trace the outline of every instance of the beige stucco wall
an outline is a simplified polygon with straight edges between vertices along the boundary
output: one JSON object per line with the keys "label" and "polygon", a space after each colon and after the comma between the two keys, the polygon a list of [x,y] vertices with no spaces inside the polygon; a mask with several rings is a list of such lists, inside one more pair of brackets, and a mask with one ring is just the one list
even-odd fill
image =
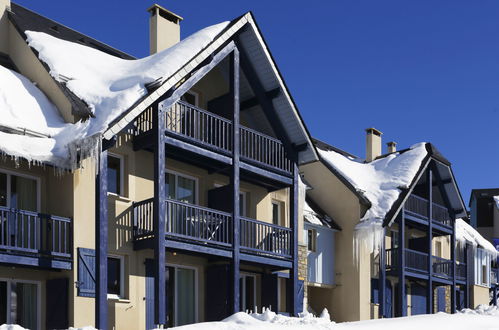
{"label": "beige stucco wall", "polygon": [[[337,287],[325,293],[330,303],[323,302],[323,304],[332,306],[330,312],[332,319],[338,322],[369,319],[371,314],[370,295],[370,279],[371,275],[370,264],[370,254],[365,251],[360,252],[360,261],[357,265],[354,260],[354,252],[353,245],[354,229],[365,209],[361,206],[357,197],[336,177],[320,162],[303,165],[300,170],[304,175],[306,181],[314,188],[307,192],[319,206],[338,223],[342,230],[335,234],[335,259],[336,283]],[[314,303],[309,300],[310,305]]]}
{"label": "beige stucco wall", "polygon": [[8,23],[7,10],[9,6],[10,8],[10,0],[0,0],[0,52],[4,53],[8,53],[8,42],[9,38],[8,27]]}
{"label": "beige stucco wall", "polygon": [[489,292],[489,288],[487,287],[477,285],[473,285],[470,289],[471,292],[470,299],[471,308],[475,308],[479,306],[477,305],[483,304],[488,305],[490,301]]}

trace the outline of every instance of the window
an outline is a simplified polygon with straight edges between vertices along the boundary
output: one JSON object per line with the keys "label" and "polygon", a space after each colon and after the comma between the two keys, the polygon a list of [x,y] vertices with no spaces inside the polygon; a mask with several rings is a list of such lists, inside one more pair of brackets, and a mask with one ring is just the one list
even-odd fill
{"label": "window", "polygon": [[113,155],[108,155],[108,192],[118,195],[124,195],[123,188],[123,181],[124,172],[123,165],[124,161],[123,160],[123,156]]}
{"label": "window", "polygon": [[278,201],[273,201],[272,204],[272,220],[273,224],[277,225],[281,225],[281,205],[282,203]]}
{"label": "window", "polygon": [[182,95],[181,100],[186,102],[192,105],[197,106],[198,106],[199,98],[199,94],[195,92],[189,91]]}
{"label": "window", "polygon": [[256,312],[256,276],[248,274],[240,274],[240,311],[246,311],[246,310]]}
{"label": "window", "polygon": [[30,211],[38,212],[40,208],[39,180],[33,177],[22,175],[12,174],[6,171],[7,172],[0,172],[0,206],[13,208]]}
{"label": "window", "polygon": [[307,232],[307,239],[308,251],[312,252],[316,252],[317,248],[317,231],[314,229],[308,229]]}
{"label": "window", "polygon": [[197,302],[198,301],[197,294],[198,290],[197,285],[197,269],[192,267],[171,265],[168,265],[167,270],[168,286],[168,311],[169,317],[167,323],[169,327],[179,326],[189,324],[196,323],[198,319]]}
{"label": "window", "polygon": [[166,185],[166,192],[168,198],[188,203],[195,204],[197,199],[196,192],[197,182],[195,178],[186,176],[179,174],[171,172],[167,172],[165,177]]}
{"label": "window", "polygon": [[391,231],[392,247],[394,249],[399,247],[399,240],[398,231]]}
{"label": "window", "polygon": [[109,256],[108,259],[108,298],[122,298],[124,295],[124,260],[123,256]]}
{"label": "window", "polygon": [[488,252],[481,248],[476,248],[475,253],[475,283],[477,285],[486,286],[490,286],[490,269],[491,257]]}
{"label": "window", "polygon": [[440,241],[436,241],[435,244],[435,255],[438,257],[442,257],[442,242]]}
{"label": "window", "polygon": [[24,328],[35,329],[40,328],[40,287],[39,282],[22,281],[4,280],[3,278],[0,282],[0,322],[3,324],[18,324]]}

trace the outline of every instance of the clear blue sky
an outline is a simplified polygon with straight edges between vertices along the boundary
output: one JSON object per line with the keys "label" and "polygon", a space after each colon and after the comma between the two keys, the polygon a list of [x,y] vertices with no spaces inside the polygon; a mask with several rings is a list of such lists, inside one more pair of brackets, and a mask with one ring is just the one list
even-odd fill
{"label": "clear blue sky", "polygon": [[[431,141],[453,164],[453,168],[466,203],[472,188],[499,187],[499,0],[417,0],[385,0],[285,1],[157,0],[159,4],[184,17],[181,36],[186,36],[205,26],[234,18],[250,10],[255,14],[258,23],[310,130],[314,136],[357,155],[364,156],[365,142],[364,129],[373,126],[383,131],[384,142],[395,140],[401,149],[421,141]],[[72,0],[17,0],[18,3],[66,25],[138,57],[148,55],[148,15],[145,10],[155,1],[121,0]]]}

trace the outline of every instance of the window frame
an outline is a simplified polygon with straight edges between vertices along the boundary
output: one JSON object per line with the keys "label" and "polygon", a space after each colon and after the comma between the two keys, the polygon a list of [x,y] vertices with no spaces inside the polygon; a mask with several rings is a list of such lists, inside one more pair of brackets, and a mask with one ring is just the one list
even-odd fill
{"label": "window frame", "polygon": [[[245,310],[251,310],[256,313],[257,305],[257,275],[252,273],[246,272],[240,272],[240,280],[242,280],[242,297],[241,295],[240,300],[242,307],[242,311],[245,312]],[[248,277],[252,278],[254,282],[253,293],[253,300],[255,304],[251,309],[246,306],[246,289],[246,284],[245,279]]]}
{"label": "window frame", "polygon": [[167,263],[165,267],[170,267],[174,269],[175,274],[174,300],[174,321],[172,325],[177,326],[178,317],[177,314],[178,308],[178,304],[177,285],[178,281],[176,280],[177,276],[177,272],[178,268],[188,269],[190,270],[194,270],[194,274],[195,282],[194,288],[195,296],[194,300],[195,312],[195,323],[199,323],[199,305],[198,307],[199,292],[198,294],[199,285],[198,268],[194,266],[190,266],[178,264]]}
{"label": "window frame", "polygon": [[[200,196],[199,189],[199,180],[197,177],[177,171],[169,169],[165,169],[165,174],[171,174],[175,176],[175,193],[177,196],[178,182],[178,178],[179,176],[184,178],[187,179],[193,180],[195,182],[194,201],[194,205],[199,205],[199,194]],[[168,192],[165,193],[168,195]]]}
{"label": "window frame", "polygon": [[37,211],[35,212],[41,212],[41,179],[40,177],[22,173],[17,172],[1,168],[0,169],[0,173],[6,174],[7,178],[7,205],[6,207],[10,208],[11,206],[11,176],[16,176],[25,178],[33,180],[35,180],[37,186],[36,190],[37,198],[36,196]]}
{"label": "window frame", "polygon": [[[193,96],[195,100],[195,104],[191,104],[194,105],[192,106],[199,107],[199,93],[191,90],[189,90],[183,94],[189,94]],[[185,100],[184,102],[186,102]]]}
{"label": "window frame", "polygon": [[[282,210],[284,204],[283,202],[279,200],[273,199],[271,203],[272,222],[273,224],[278,226],[285,227],[285,220],[283,219]],[[278,223],[275,223],[274,220],[274,205],[277,205],[278,215],[277,213]]]}
{"label": "window frame", "polygon": [[[313,228],[308,228],[307,231],[307,251],[310,253],[316,253],[317,251],[317,230]],[[312,245],[313,249],[310,249],[310,244],[311,244],[310,240],[310,236],[309,233],[311,232],[313,233],[312,238]]]}
{"label": "window frame", "polygon": [[121,255],[112,254],[108,254],[107,259],[111,258],[118,259],[120,262],[120,272],[119,276],[120,280],[120,290],[119,294],[114,294],[108,293],[107,295],[107,299],[112,300],[117,300],[124,299],[125,297],[125,256]]}
{"label": "window frame", "polygon": [[36,310],[37,316],[37,327],[41,329],[41,314],[42,316],[41,309],[41,281],[33,280],[27,280],[7,278],[2,277],[0,280],[7,283],[7,300],[6,304],[7,312],[7,323],[14,324],[13,320],[11,320],[11,303],[12,305],[11,296],[12,296],[11,292],[12,288],[11,284],[16,283],[35,284],[37,287],[37,312]]}
{"label": "window frame", "polygon": [[119,192],[118,193],[110,192],[108,190],[107,194],[110,195],[118,196],[123,197],[125,196],[125,188],[124,184],[125,178],[124,172],[125,172],[125,166],[124,156],[119,154],[108,152],[108,160],[109,162],[109,157],[113,157],[118,159],[119,160],[120,174],[119,180],[120,186]]}
{"label": "window frame", "polygon": [[[474,269],[475,279],[474,281],[475,285],[486,287],[490,287],[490,275],[491,259],[489,255],[486,250],[477,247],[475,250],[474,263]],[[484,265],[486,270],[485,272],[483,271]],[[486,281],[482,281],[485,277]]]}

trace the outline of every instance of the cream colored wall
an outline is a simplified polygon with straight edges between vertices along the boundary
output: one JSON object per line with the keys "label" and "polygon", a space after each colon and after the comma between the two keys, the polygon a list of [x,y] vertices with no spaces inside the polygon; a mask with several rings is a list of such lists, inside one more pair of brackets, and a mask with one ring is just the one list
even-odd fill
{"label": "cream colored wall", "polygon": [[[493,237],[499,237],[499,209],[497,206],[493,208],[493,219],[494,229],[493,233],[494,235]],[[491,239],[492,237],[488,237],[486,238]]]}
{"label": "cream colored wall", "polygon": [[479,306],[477,305],[483,304],[488,305],[490,301],[489,294],[489,289],[490,288],[476,285],[474,285],[470,288],[471,292],[471,298],[470,305],[471,303],[471,308],[475,308]]}
{"label": "cream colored wall", "polygon": [[[8,36],[9,48],[8,53],[14,63],[22,74],[31,80],[37,83],[37,87],[41,89],[57,107],[66,122],[74,122],[74,118],[72,114],[72,108],[71,104],[38,59],[14,26],[9,21],[9,38]],[[0,24],[0,30],[2,27]]]}
{"label": "cream colored wall", "polygon": [[361,251],[359,264],[354,263],[353,239],[355,226],[359,221],[361,216],[365,211],[365,207],[361,206],[357,197],[336,177],[320,162],[303,165],[300,170],[304,175],[306,181],[314,188],[307,192],[320,207],[338,223],[342,230],[336,233],[335,240],[335,259],[336,281],[337,287],[330,291],[329,300],[332,307],[330,311],[332,319],[339,322],[369,319],[371,314],[370,293],[370,279],[371,275],[370,262],[371,255],[365,251]]}
{"label": "cream colored wall", "polygon": [[180,25],[172,22],[164,18],[159,15],[155,15],[150,17],[150,54],[154,54],[172,46],[180,41]]}
{"label": "cream colored wall", "polygon": [[0,0],[0,52],[3,53],[8,53],[8,45],[9,35],[8,28],[9,30],[8,24],[9,26],[7,10],[10,6],[10,0]]}

